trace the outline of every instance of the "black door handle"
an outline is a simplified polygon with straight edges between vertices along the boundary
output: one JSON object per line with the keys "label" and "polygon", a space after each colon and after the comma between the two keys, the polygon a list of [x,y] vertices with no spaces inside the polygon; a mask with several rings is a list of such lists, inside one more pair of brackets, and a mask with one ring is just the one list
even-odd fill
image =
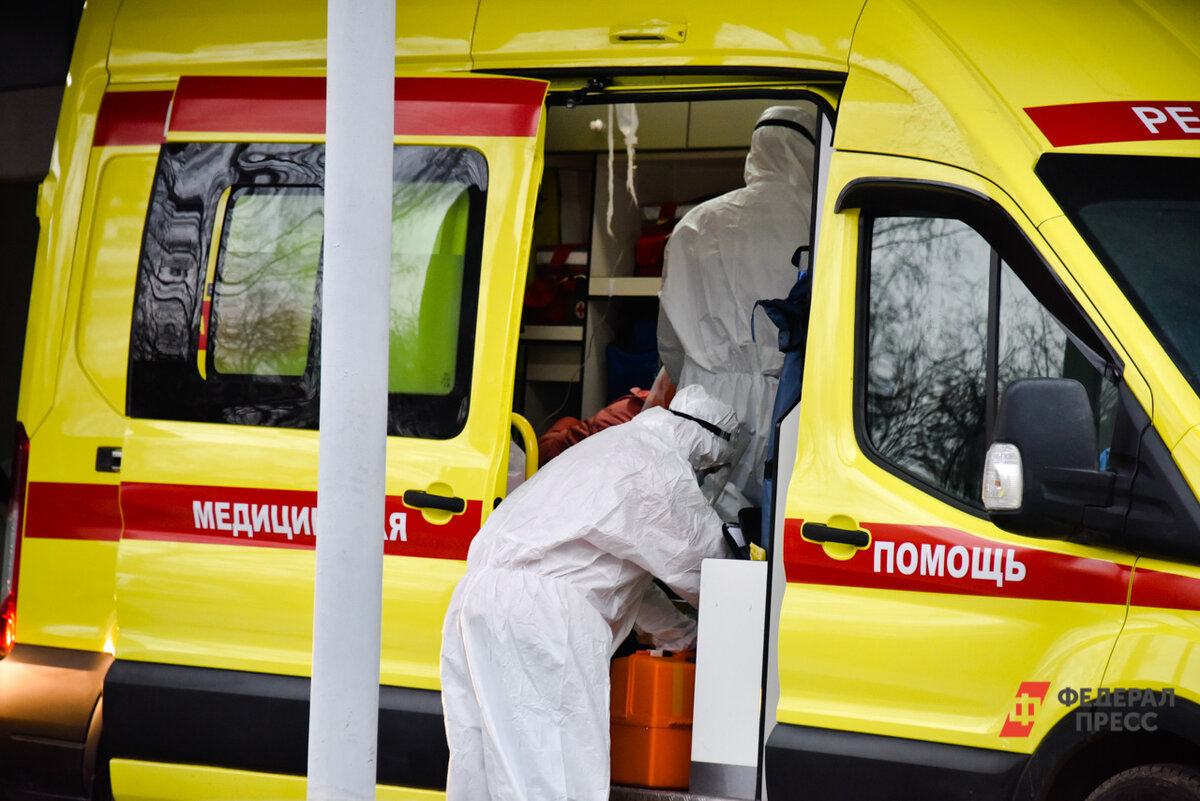
{"label": "black door handle", "polygon": [[426,508],[446,511],[456,514],[464,512],[467,504],[463,498],[438,495],[419,490],[405,490],[403,497],[403,501],[407,506],[415,508]]}
{"label": "black door handle", "polygon": [[95,464],[95,470],[99,472],[107,472],[116,473],[120,472],[122,457],[122,447],[103,446],[97,448]]}
{"label": "black door handle", "polygon": [[852,530],[836,528],[814,523],[805,523],[801,531],[804,538],[812,541],[845,544],[860,548],[866,547],[870,543],[870,538],[867,532],[860,530]]}

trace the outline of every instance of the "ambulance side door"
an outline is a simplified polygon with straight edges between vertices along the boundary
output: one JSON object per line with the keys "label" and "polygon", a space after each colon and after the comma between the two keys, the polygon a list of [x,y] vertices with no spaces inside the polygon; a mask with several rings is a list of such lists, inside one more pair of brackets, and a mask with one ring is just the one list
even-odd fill
{"label": "ambulance side door", "polygon": [[1117,415],[1119,356],[1054,268],[1036,231],[1002,191],[976,176],[942,165],[862,154],[834,153],[821,251],[817,257],[796,466],[789,486],[782,558],[787,583],[779,622],[780,704],[765,756],[770,797],[881,798],[925,792],[930,797],[1008,797],[1037,741],[1068,711],[1056,699],[1060,689],[1097,686],[1125,617],[1133,556],[1111,548],[1008,534],[989,523],[980,499],[983,460],[1002,390],[1019,377],[1073,377],[1088,389],[1102,449]]}
{"label": "ambulance side door", "polygon": [[[230,704],[244,730],[211,732],[209,763],[302,775],[303,729],[283,731],[274,715],[295,697],[283,680],[310,674],[315,536],[324,528],[316,509],[324,158],[324,82],[316,78],[182,78],[177,86],[153,184],[134,302],[127,401],[129,419],[120,466],[124,531],[118,555],[116,664],[109,680],[126,706],[111,719],[136,722],[137,730],[112,731],[114,755],[166,762],[195,762],[171,731],[188,728],[206,715],[179,682],[220,685],[228,671],[256,674],[259,690]],[[541,177],[544,82],[506,78],[397,78],[386,508],[381,683],[400,689],[382,696],[380,782],[433,786],[444,778],[444,743],[428,738],[416,751],[388,739],[394,732],[441,727],[437,698],[441,620],[471,540],[504,490],[520,302],[536,188]],[[262,736],[277,764],[258,764],[235,743]]]}

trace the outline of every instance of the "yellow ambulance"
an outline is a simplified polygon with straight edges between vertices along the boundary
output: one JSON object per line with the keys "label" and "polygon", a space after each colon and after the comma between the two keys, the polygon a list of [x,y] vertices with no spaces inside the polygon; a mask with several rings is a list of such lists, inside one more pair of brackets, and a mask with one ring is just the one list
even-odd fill
{"label": "yellow ambulance", "polygon": [[[622,370],[656,312],[660,276],[639,253],[680,209],[739,186],[754,119],[770,105],[802,105],[816,116],[810,301],[801,389],[777,424],[765,506],[767,562],[748,602],[754,668],[736,679],[753,698],[749,733],[726,736],[735,755],[709,757],[693,743],[691,794],[751,799],[1200,799],[1200,13],[1180,0],[1102,0],[1089,4],[923,0],[816,2],[445,0],[397,7],[394,249],[378,776],[381,798],[439,798],[447,757],[437,676],[441,620],[473,534],[505,493],[514,416],[526,445],[562,415],[588,417],[629,386]],[[304,791],[315,540],[324,119],[325,4],[306,2],[88,0],[79,29],[49,174],[39,193],[40,238],[21,378],[13,488],[0,555],[0,795],[135,799],[302,798]],[[696,722],[721,702],[700,694],[707,652],[702,608]],[[627,149],[613,111],[637,109],[637,147]],[[531,301],[533,279],[548,277],[551,300]]]}

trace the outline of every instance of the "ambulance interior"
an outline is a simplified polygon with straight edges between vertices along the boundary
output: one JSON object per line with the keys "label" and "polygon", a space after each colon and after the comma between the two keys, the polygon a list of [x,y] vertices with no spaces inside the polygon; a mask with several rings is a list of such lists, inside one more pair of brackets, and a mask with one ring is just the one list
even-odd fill
{"label": "ambulance interior", "polygon": [[[743,170],[755,122],[767,107],[793,104],[817,115],[815,104],[796,91],[767,98],[566,105],[551,94],[546,124],[545,167],[534,219],[531,261],[524,304],[514,409],[531,423],[539,438],[561,417],[589,418],[634,387],[649,389],[659,366],[655,334],[665,245],[675,223],[695,205],[744,185]],[[636,145],[628,149],[623,132],[621,106],[634,109]]]}
{"label": "ambulance interior", "polygon": [[[811,95],[785,90],[766,97],[679,100],[666,97],[627,104],[566,104],[550,95],[545,136],[545,169],[535,214],[531,258],[520,337],[514,408],[542,437],[556,421],[587,420],[635,388],[650,389],[660,366],[656,337],[664,248],[675,223],[696,204],[744,186],[744,166],[756,120],[770,106],[793,104],[821,117]],[[614,662],[612,691],[613,784],[749,799],[758,798],[764,709],[773,709],[774,671],[763,668],[775,645],[767,642],[767,616],[772,594],[768,584],[768,566],[773,554],[760,562],[731,559],[711,570],[706,563],[701,595],[699,651],[684,675],[673,661]],[[733,616],[717,599],[732,595],[753,600]],[[668,701],[694,690],[695,703],[681,715]],[[760,309],[756,326],[772,326]],[[778,487],[786,488],[786,475],[779,475]]]}

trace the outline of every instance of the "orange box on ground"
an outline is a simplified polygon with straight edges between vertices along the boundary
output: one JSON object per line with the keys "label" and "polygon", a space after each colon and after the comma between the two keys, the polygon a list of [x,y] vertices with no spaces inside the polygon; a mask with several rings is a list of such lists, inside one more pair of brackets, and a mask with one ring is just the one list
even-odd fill
{"label": "orange box on ground", "polygon": [[689,783],[695,672],[694,651],[680,652],[668,656],[640,650],[631,656],[613,660],[611,674],[611,778],[614,783],[659,788],[686,789]]}

